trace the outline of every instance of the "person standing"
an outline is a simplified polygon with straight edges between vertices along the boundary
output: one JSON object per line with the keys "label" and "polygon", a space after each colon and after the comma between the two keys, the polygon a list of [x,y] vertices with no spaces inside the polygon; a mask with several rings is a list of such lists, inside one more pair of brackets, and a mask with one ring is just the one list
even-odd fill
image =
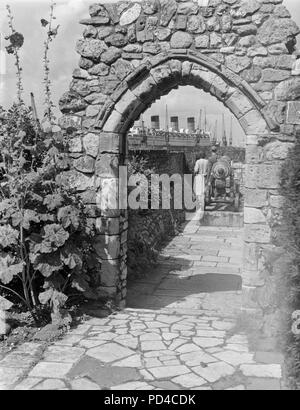
{"label": "person standing", "polygon": [[197,219],[201,220],[204,216],[205,202],[205,195],[207,179],[207,174],[209,162],[205,157],[205,154],[200,154],[197,159],[194,169],[195,178],[194,179],[194,192],[196,196],[197,202]]}
{"label": "person standing", "polygon": [[218,160],[217,148],[214,145],[211,150],[212,152],[212,153],[208,160],[208,171],[207,169],[208,180],[210,180],[211,171],[213,166]]}

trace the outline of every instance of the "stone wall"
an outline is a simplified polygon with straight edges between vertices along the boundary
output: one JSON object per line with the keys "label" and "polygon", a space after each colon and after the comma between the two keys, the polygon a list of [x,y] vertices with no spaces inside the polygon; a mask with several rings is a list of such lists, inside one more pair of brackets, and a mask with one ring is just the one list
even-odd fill
{"label": "stone wall", "polygon": [[185,154],[182,152],[169,152],[166,150],[152,150],[150,151],[129,151],[129,162],[131,157],[137,155],[143,157],[147,162],[147,166],[152,169],[158,174],[165,174],[170,175],[178,173],[179,175],[184,174],[186,167],[186,163]]}
{"label": "stone wall", "polygon": [[[171,209],[169,210],[129,210],[128,251],[128,277],[129,279],[140,273],[144,273],[146,269],[155,264],[158,250],[163,242],[171,236],[175,235],[177,231],[177,227],[185,220],[185,214],[183,210],[177,210]],[[170,153],[166,151],[157,150],[153,151],[129,152],[129,163],[133,155],[137,155],[147,161],[147,167],[160,175],[165,174],[169,175],[178,174],[183,175],[185,171],[185,159],[183,153]]]}
{"label": "stone wall", "polygon": [[184,213],[177,210],[163,210],[151,211],[152,210],[143,212],[133,211],[129,212],[128,250],[128,280],[140,274],[144,274],[149,267],[154,266],[157,261],[158,251],[164,242],[176,234],[180,223],[184,221]]}
{"label": "stone wall", "polygon": [[[197,2],[176,0],[144,0],[140,2],[122,2],[111,4],[95,4],[90,7],[90,17],[81,21],[85,28],[82,39],[77,43],[77,51],[80,55],[79,68],[75,69],[69,91],[60,99],[60,108],[65,115],[61,121],[61,126],[75,132],[70,140],[70,152],[74,162],[73,167],[67,174],[70,184],[82,192],[85,202],[91,206],[91,218],[96,219],[99,232],[98,251],[102,259],[103,284],[98,293],[109,295],[122,307],[126,287],[127,211],[110,206],[118,197],[118,165],[123,163],[126,156],[126,134],[135,121],[155,100],[180,85],[192,85],[213,95],[236,116],[246,135],[245,208],[245,258],[243,276],[244,308],[247,313],[256,315],[264,324],[277,317],[278,307],[275,302],[277,269],[284,269],[285,256],[279,234],[280,218],[283,211],[279,189],[280,171],[289,149],[295,140],[295,131],[300,125],[300,70],[295,49],[296,37],[300,30],[292,20],[288,11],[282,4],[282,0],[209,0],[208,6],[200,7]],[[100,198],[100,206],[93,210],[92,191]]]}

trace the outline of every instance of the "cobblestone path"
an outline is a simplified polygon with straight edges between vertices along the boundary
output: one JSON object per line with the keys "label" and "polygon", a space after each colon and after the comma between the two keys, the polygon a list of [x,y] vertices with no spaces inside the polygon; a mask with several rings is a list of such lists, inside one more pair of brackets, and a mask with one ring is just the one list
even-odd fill
{"label": "cobblestone path", "polygon": [[39,343],[26,343],[5,357],[0,363],[0,387],[15,389],[105,389],[140,390],[144,389],[159,390],[163,389],[232,390],[261,389],[280,390],[282,381],[282,358],[280,354],[261,351],[252,351],[246,335],[236,326],[241,304],[241,282],[240,273],[242,234],[240,229],[199,227],[191,221],[181,234],[170,242],[159,257],[159,266],[144,277],[130,284],[128,294],[128,308],[104,319],[94,318],[88,320],[45,349]]}

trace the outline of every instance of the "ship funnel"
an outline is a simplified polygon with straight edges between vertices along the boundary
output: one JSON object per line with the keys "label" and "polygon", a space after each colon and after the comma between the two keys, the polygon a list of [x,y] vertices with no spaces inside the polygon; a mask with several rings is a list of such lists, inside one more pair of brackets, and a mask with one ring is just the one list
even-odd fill
{"label": "ship funnel", "polygon": [[178,116],[172,116],[170,120],[171,124],[171,128],[173,128],[173,130],[178,132],[179,130],[179,123]]}
{"label": "ship funnel", "polygon": [[154,129],[159,130],[160,128],[160,119],[158,115],[154,115],[156,116],[151,116],[151,128]]}
{"label": "ship funnel", "polygon": [[195,131],[195,118],[193,117],[189,117],[187,118],[187,122],[188,132],[190,133],[194,133]]}

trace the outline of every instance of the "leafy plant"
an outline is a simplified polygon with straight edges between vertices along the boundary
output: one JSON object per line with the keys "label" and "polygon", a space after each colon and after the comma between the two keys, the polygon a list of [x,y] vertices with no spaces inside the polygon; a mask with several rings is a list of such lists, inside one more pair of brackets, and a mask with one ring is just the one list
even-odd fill
{"label": "leafy plant", "polygon": [[62,308],[66,302],[68,292],[73,288],[93,297],[93,293],[89,286],[89,279],[85,262],[91,250],[91,232],[86,228],[84,207],[76,193],[70,189],[63,173],[70,166],[67,157],[67,140],[62,132],[42,131],[37,132],[31,110],[22,105],[14,104],[8,112],[1,124],[0,153],[1,151],[0,166],[1,172],[0,183],[0,288],[8,290],[15,295],[31,310],[40,303],[52,306],[52,321],[61,319]]}
{"label": "leafy plant", "polygon": [[11,43],[6,47],[8,53],[15,56],[17,71],[17,102],[7,111],[0,107],[0,291],[6,298],[10,296],[13,301],[20,300],[29,310],[36,312],[39,304],[51,306],[52,321],[68,323],[70,319],[64,308],[69,295],[75,291],[91,298],[96,297],[89,285],[90,279],[87,271],[99,262],[91,257],[91,240],[93,233],[86,222],[85,210],[76,192],[70,188],[64,173],[70,166],[68,155],[68,142],[66,136],[56,124],[53,112],[54,105],[51,98],[50,63],[48,54],[50,43],[57,34],[58,27],[53,27],[55,2],[50,5],[50,20],[41,19],[41,23],[47,30],[47,37],[44,46],[44,51],[45,117],[41,127],[37,117],[35,105],[30,109],[26,107],[23,101],[22,69],[18,50],[23,46],[24,37],[14,29],[11,8],[7,6],[10,34],[6,39]]}

